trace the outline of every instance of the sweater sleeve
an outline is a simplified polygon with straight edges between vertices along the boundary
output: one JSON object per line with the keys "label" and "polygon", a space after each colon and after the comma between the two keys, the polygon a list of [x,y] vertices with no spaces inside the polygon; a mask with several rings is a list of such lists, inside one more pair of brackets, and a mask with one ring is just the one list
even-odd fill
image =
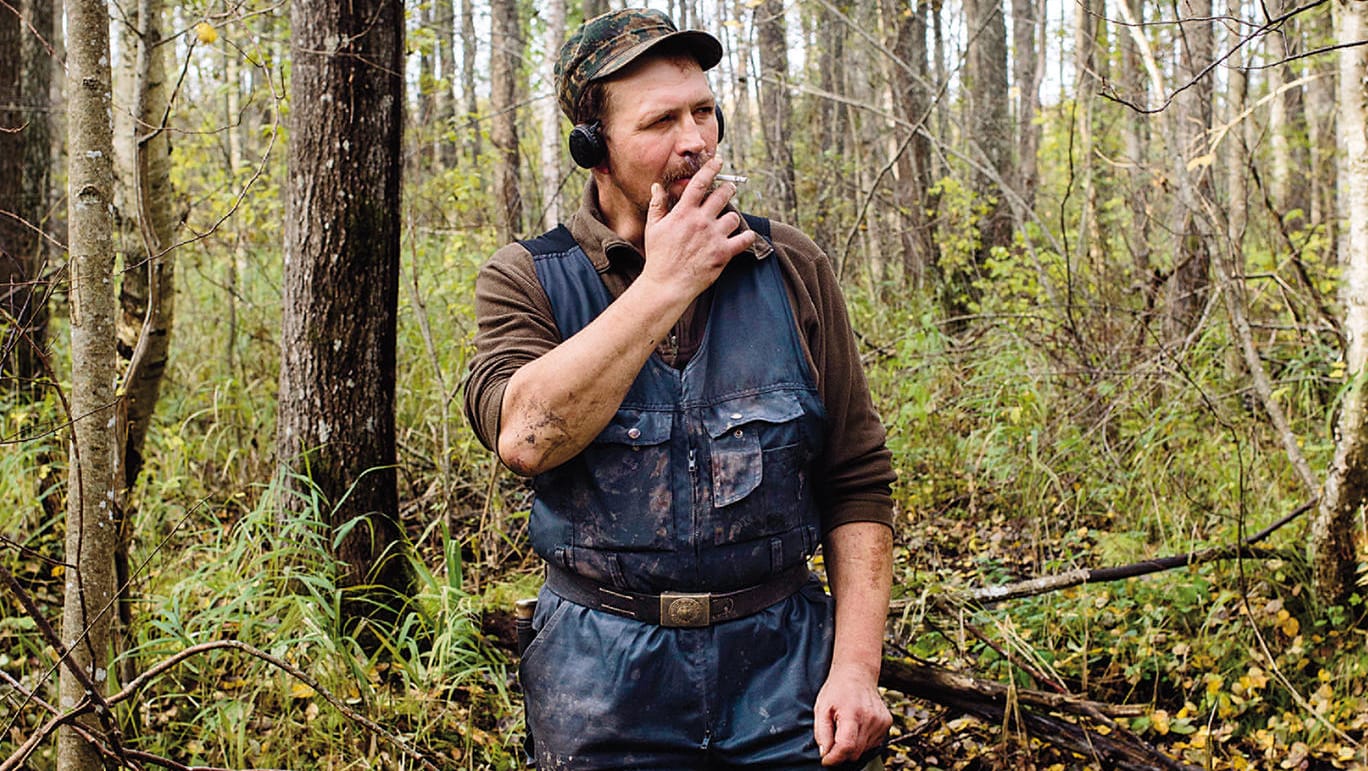
{"label": "sweater sleeve", "polygon": [[894,477],[884,428],[873,404],[843,295],[829,259],[809,238],[793,227],[774,222],[772,234],[778,256],[788,274],[792,304],[815,371],[819,393],[827,413],[828,436],[822,456],[818,458],[815,471],[824,532],[851,522],[874,522],[893,526],[891,487]]}
{"label": "sweater sleeve", "polygon": [[511,244],[497,251],[481,269],[476,279],[475,307],[478,324],[475,339],[475,351],[465,385],[464,407],[466,416],[482,444],[492,450],[497,447],[502,400],[509,380],[519,368],[553,349],[561,340],[549,300],[537,279],[530,254],[519,244]]}

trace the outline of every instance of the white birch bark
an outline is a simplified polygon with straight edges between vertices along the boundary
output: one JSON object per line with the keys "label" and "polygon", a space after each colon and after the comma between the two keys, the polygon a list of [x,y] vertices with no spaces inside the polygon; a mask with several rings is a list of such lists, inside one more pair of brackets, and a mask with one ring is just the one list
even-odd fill
{"label": "white birch bark", "polygon": [[1358,43],[1368,36],[1368,4],[1358,0],[1336,0],[1335,11],[1336,40],[1345,45],[1339,51],[1338,137],[1339,157],[1339,213],[1342,226],[1338,243],[1342,277],[1346,367],[1350,385],[1343,399],[1337,426],[1336,454],[1326,478],[1320,509],[1312,525],[1310,550],[1317,592],[1326,601],[1343,601],[1353,589],[1356,560],[1354,533],[1361,524],[1360,510],[1368,488],[1368,424],[1365,420],[1364,364],[1368,356],[1368,119],[1368,87],[1368,52]]}
{"label": "white birch bark", "polygon": [[[87,698],[85,681],[102,688],[106,682],[114,595],[113,554],[116,536],[113,511],[115,491],[114,439],[115,305],[113,286],[112,198],[113,194],[111,95],[107,5],[100,0],[70,0],[67,5],[68,21],[67,93],[68,97],[70,300],[72,379],[70,399],[73,419],[65,558],[67,565],[61,637],[68,656],[60,677],[60,705],[68,710]],[[66,726],[58,733],[58,771],[84,771],[101,768],[99,752]],[[85,673],[85,679],[73,676],[72,669]]]}

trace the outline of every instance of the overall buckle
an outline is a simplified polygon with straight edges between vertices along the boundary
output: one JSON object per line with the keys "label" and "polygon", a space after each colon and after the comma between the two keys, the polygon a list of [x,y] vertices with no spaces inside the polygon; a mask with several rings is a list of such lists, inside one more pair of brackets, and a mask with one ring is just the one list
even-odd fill
{"label": "overall buckle", "polygon": [[711,625],[711,593],[679,593],[667,592],[660,595],[660,625],[666,627],[705,627]]}

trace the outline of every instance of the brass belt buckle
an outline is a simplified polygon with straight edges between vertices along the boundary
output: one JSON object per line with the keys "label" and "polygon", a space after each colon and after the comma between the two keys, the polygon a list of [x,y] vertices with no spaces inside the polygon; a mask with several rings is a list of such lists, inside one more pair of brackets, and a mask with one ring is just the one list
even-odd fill
{"label": "brass belt buckle", "polygon": [[707,593],[697,594],[665,592],[660,595],[660,625],[666,627],[705,627],[711,624],[711,595]]}

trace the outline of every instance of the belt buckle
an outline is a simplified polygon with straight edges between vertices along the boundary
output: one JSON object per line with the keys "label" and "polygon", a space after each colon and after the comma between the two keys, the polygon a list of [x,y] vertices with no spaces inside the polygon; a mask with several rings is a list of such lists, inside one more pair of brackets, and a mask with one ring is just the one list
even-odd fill
{"label": "belt buckle", "polygon": [[660,595],[660,625],[664,627],[675,627],[682,628],[705,627],[711,625],[711,593],[683,593],[665,592]]}

